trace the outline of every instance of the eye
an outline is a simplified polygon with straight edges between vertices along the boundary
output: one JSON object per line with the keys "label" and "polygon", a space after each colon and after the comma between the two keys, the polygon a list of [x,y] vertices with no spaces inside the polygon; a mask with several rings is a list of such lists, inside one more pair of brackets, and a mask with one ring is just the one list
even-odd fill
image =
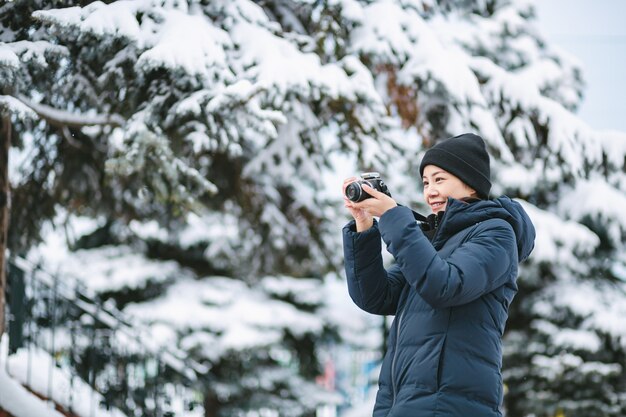
{"label": "eye", "polygon": [[444,178],[442,177],[437,177],[436,179],[435,177],[435,182],[438,183],[444,180]]}
{"label": "eye", "polygon": [[424,181],[423,184],[424,187],[427,187],[428,185],[428,181]]}

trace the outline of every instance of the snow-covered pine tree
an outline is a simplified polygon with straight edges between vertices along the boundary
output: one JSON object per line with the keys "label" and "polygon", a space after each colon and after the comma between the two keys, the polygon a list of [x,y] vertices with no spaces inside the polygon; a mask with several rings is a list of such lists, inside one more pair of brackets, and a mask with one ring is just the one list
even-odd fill
{"label": "snow-covered pine tree", "polygon": [[[338,146],[362,153],[361,160],[365,165],[388,156],[371,143],[380,132],[385,113],[366,68],[352,56],[328,58],[324,53],[320,58],[317,40],[291,31],[283,32],[272,11],[275,7],[287,24],[295,24],[298,14],[306,16],[309,32],[317,35],[318,23],[309,15],[319,13],[319,21],[327,20],[326,13],[296,2],[291,6],[266,4],[265,10],[252,2],[212,2],[206,6],[174,1],[164,3],[138,2],[118,2],[110,5],[94,4],[79,10],[74,8],[33,14],[39,20],[53,26],[58,43],[71,46],[72,59],[63,79],[64,96],[72,95],[77,108],[94,108],[96,101],[103,112],[120,114],[127,122],[124,130],[110,143],[107,167],[128,193],[142,198],[117,198],[143,214],[156,202],[185,208],[198,202],[214,210],[236,215],[242,235],[258,235],[263,243],[230,248],[221,255],[249,258],[255,262],[253,270],[291,269],[304,274],[311,259],[316,269],[334,255],[325,248],[319,212],[310,208],[325,206],[312,191],[322,187],[319,173],[328,162],[318,131],[333,122],[342,140]],[[208,190],[218,194],[196,197]]]}
{"label": "snow-covered pine tree", "polygon": [[[382,160],[397,149],[388,142],[388,153],[379,152],[376,139],[385,127],[385,111],[367,70],[354,56],[334,60],[318,57],[316,39],[305,34],[283,33],[270,4],[263,8],[249,1],[200,3],[175,1],[67,2],[49,5],[16,1],[3,8],[6,39],[2,52],[9,54],[24,43],[41,40],[61,56],[57,67],[38,72],[24,64],[28,54],[12,61],[20,79],[5,98],[31,110],[34,125],[24,124],[22,140],[12,154],[14,199],[11,242],[14,252],[28,251],[37,241],[44,222],[52,218],[57,230],[67,232],[67,242],[57,246],[53,231],[30,259],[47,252],[47,263],[83,278],[92,289],[142,318],[142,308],[130,308],[139,302],[151,313],[144,318],[163,345],[178,343],[199,361],[209,362],[214,383],[206,394],[207,415],[230,415],[268,408],[283,415],[311,415],[319,404],[330,401],[313,383],[318,372],[317,347],[332,323],[333,312],[317,317],[329,301],[321,278],[339,263],[334,226],[325,220],[336,218],[337,206],[320,192],[327,187],[323,177],[329,153],[352,148],[363,166]],[[171,314],[160,315],[150,309],[183,292],[184,309],[195,306],[210,319],[179,321]],[[72,271],[70,257],[85,259],[96,256],[107,261],[106,277],[129,276],[99,288],[94,260]],[[295,23],[296,12],[309,17],[311,5],[276,6],[287,21]],[[95,114],[123,126],[80,128],[79,124]],[[195,272],[172,269],[164,259],[174,259]],[[298,277],[316,276],[316,285],[281,276],[286,273]],[[93,251],[64,254],[63,246]],[[19,34],[10,28],[16,15],[21,23]],[[324,141],[323,128],[333,132],[333,141]],[[150,258],[161,259],[160,267],[150,268]],[[216,273],[232,277],[226,281],[206,275]],[[253,285],[252,296],[246,297],[246,283]],[[76,124],[67,122],[69,116],[79,120]],[[188,283],[202,277],[197,286]]]}
{"label": "snow-covered pine tree", "polygon": [[[265,291],[252,294],[252,299],[285,301],[314,317],[325,301],[298,298],[315,288],[304,289],[286,277],[265,279],[264,275],[320,276],[340,265],[339,228],[345,219],[337,191],[338,177],[374,167],[383,173],[399,201],[420,207],[415,173],[420,151],[441,138],[467,131],[477,131],[487,140],[493,159],[494,194],[503,193],[523,199],[539,231],[536,251],[520,272],[520,293],[512,307],[505,361],[507,415],[514,416],[616,416],[625,414],[624,326],[619,323],[624,310],[626,249],[623,243],[626,228],[618,213],[624,208],[626,137],[623,133],[596,132],[573,115],[584,91],[579,67],[564,54],[550,47],[533,26],[533,2],[522,0],[454,0],[210,1],[137,1],[99,2],[37,13],[34,34],[67,50],[61,78],[43,77],[50,89],[25,89],[30,100],[84,113],[119,114],[127,122],[123,128],[82,129],[74,134],[101,146],[108,173],[101,172],[106,205],[81,200],[81,215],[119,220],[103,227],[105,240],[80,239],[82,247],[145,241],[145,246],[120,246],[116,249],[99,248],[70,255],[83,270],[85,259],[111,249],[111,261],[127,253],[175,260],[196,270],[186,279],[175,280],[185,272],[151,273],[136,282],[145,290],[152,276],[164,283],[160,298],[143,290],[133,303],[119,305],[165,332],[161,343],[178,343],[197,358],[212,361],[221,386],[214,394],[222,413],[258,409],[263,401],[281,413],[291,408],[297,416],[312,412],[313,404],[293,408],[300,398],[295,387],[313,371],[305,365],[325,324],[301,319],[307,330],[290,340],[293,322],[277,322],[266,339],[258,333],[268,325],[260,314],[253,322],[235,314],[219,316],[216,311],[244,311],[255,303],[238,304],[236,295],[251,287],[204,277],[207,294],[188,284],[199,276],[218,273],[246,279]],[[226,325],[148,313],[158,306],[169,306],[181,292],[200,315],[239,318]],[[254,401],[237,403],[254,391],[260,393]],[[112,295],[128,290],[122,279]],[[232,335],[250,335],[250,345]],[[249,377],[235,382],[232,375]]]}
{"label": "snow-covered pine tree", "polygon": [[69,56],[69,49],[50,38],[49,34],[35,26],[32,12],[45,7],[68,7],[72,2],[17,1],[4,3],[0,9],[0,49],[3,58],[0,62],[0,71],[2,71],[0,104],[4,112],[11,115],[12,127],[12,146],[15,150],[9,159],[10,174],[16,179],[15,173],[21,169],[20,181],[13,181],[11,199],[15,209],[12,213],[9,240],[11,249],[16,252],[25,251],[32,242],[37,240],[43,223],[53,218],[56,205],[79,207],[86,201],[104,205],[108,199],[103,190],[102,166],[104,159],[102,145],[95,140],[82,134],[80,127],[98,125],[112,126],[121,124],[119,118],[103,116],[98,113],[100,108],[92,107],[89,114],[80,114],[67,107],[60,93],[66,88],[65,65],[61,62]]}

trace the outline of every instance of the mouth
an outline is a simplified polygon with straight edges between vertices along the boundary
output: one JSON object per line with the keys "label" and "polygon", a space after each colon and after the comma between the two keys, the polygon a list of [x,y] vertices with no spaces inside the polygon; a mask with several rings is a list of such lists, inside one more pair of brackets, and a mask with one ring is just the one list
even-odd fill
{"label": "mouth", "polygon": [[431,202],[430,205],[433,212],[435,212],[441,209],[445,206],[446,202],[444,201],[438,201],[436,202]]}

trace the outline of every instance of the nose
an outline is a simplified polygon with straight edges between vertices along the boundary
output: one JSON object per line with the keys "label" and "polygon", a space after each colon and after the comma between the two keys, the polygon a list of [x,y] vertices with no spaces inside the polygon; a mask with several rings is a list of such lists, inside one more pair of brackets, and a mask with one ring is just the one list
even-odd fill
{"label": "nose", "polygon": [[439,194],[436,186],[432,185],[429,185],[427,192],[427,195],[430,196],[435,196]]}

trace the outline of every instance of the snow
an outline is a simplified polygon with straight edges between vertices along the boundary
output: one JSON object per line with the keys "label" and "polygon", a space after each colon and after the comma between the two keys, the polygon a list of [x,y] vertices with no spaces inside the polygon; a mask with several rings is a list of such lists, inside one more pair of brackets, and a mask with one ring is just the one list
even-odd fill
{"label": "snow", "polygon": [[601,348],[602,343],[599,337],[595,332],[575,329],[557,329],[557,332],[555,333],[553,338],[555,345],[568,348],[586,350],[592,352],[596,352]]}
{"label": "snow", "polygon": [[[543,175],[541,167],[536,165],[529,169],[517,162],[506,163],[494,162],[492,167],[493,173],[499,179],[498,183],[494,187],[494,191],[497,190],[500,194],[505,193],[499,189],[503,187],[506,189],[518,190],[523,195],[530,195],[537,187],[543,179]],[[525,137],[525,133],[521,133],[515,137]]]}
{"label": "snow", "polygon": [[[603,178],[594,178],[592,179],[579,181],[574,188],[560,199],[559,206],[559,212],[565,216],[576,221],[581,221],[588,217],[598,220],[607,225],[609,235],[614,244],[618,245],[623,241],[623,237],[626,236],[626,218],[623,214],[626,206],[626,195],[623,191],[616,188],[607,183]],[[626,154],[622,154],[623,159]]]}
{"label": "snow", "polygon": [[307,305],[317,305],[322,303],[324,299],[324,289],[319,279],[301,279],[295,280],[291,277],[285,276],[274,277],[268,276],[261,281],[262,288],[267,292],[282,298],[287,297],[293,298],[296,303]]}
{"label": "snow", "polygon": [[236,323],[227,327],[224,332],[219,341],[219,346],[225,350],[241,350],[258,348],[265,346],[270,346],[279,342],[283,336],[281,332],[273,329],[260,329],[247,326],[241,323]]}
{"label": "snow", "polygon": [[[308,156],[307,149],[301,145],[300,132],[307,131],[312,123],[316,123],[315,118],[308,107],[298,104],[293,104],[293,114],[301,117],[303,122],[295,118],[279,127],[276,138],[267,142],[258,155],[247,164],[244,171],[245,175],[252,177],[270,169],[276,169],[282,173],[281,177],[290,180],[289,182],[298,182],[302,172],[316,172],[321,165],[321,158]],[[304,195],[300,194],[299,201],[311,201],[311,194]],[[268,220],[282,215],[269,212],[264,214]],[[303,192],[311,187],[299,187],[293,184],[298,192]],[[300,162],[296,165],[292,164],[293,159]]]}
{"label": "snow", "polygon": [[2,389],[0,392],[0,408],[6,411],[15,417],[63,417],[63,415],[55,410],[52,405],[40,399],[23,387],[19,382],[12,378],[6,372],[4,367],[0,367],[0,385]]}
{"label": "snow", "polygon": [[[144,49],[136,64],[139,69],[146,71],[162,66],[172,69],[180,69],[189,74],[196,74],[210,80],[216,74],[221,74],[227,66],[224,48],[230,47],[228,35],[222,30],[214,26],[202,15],[189,15],[185,2],[160,2],[148,0],[121,1],[110,4],[95,2],[83,8],[73,7],[62,9],[35,12],[33,17],[62,26],[71,26],[100,37],[110,36],[127,38],[136,42],[140,48]],[[139,14],[144,15],[141,23],[136,19]]]}
{"label": "snow", "polygon": [[20,65],[19,59],[15,52],[4,43],[0,43],[0,65],[13,69],[18,69]]}
{"label": "snow", "polygon": [[[400,8],[390,1],[382,1],[373,3],[363,9],[363,19],[351,35],[350,44],[353,51],[379,57],[382,61],[399,64],[409,56],[412,48],[412,41],[408,38],[412,35],[404,32],[410,30],[412,21],[404,14]],[[385,24],[385,22],[398,22],[393,25]]]}
{"label": "snow", "polygon": [[[144,117],[148,117],[143,110],[138,112],[126,123],[125,136],[123,140],[124,149],[120,149],[106,161],[105,168],[109,174],[116,175],[123,177],[141,173],[157,197],[173,199],[178,201],[184,205],[194,201],[194,194],[188,189],[189,185],[180,183],[182,178],[186,179],[199,188],[198,194],[213,193],[217,192],[217,187],[194,167],[189,165],[172,150],[169,144],[169,138],[163,134],[160,128],[156,128],[146,125]],[[150,175],[155,167],[158,174]]]}
{"label": "snow", "polygon": [[594,137],[601,144],[607,159],[615,168],[619,169],[619,167],[624,165],[624,159],[626,156],[626,132],[607,130],[609,131],[597,131]]}
{"label": "snow", "polygon": [[535,247],[529,258],[535,262],[556,262],[560,264],[570,266],[574,269],[580,269],[581,267],[578,256],[589,254],[599,245],[599,238],[594,233],[584,226],[576,222],[564,220],[555,214],[540,209],[527,202],[518,200],[531,219],[536,230]]}
{"label": "snow", "polygon": [[485,107],[486,103],[480,89],[476,77],[467,64],[466,54],[457,48],[442,45],[438,37],[431,33],[430,30],[424,29],[424,33],[419,37],[419,41],[414,50],[414,55],[406,64],[398,76],[400,82],[411,85],[416,79],[426,80],[426,87],[433,91],[439,88],[429,81],[434,80],[441,84],[450,97],[451,103],[468,104]]}
{"label": "snow", "polygon": [[241,23],[231,29],[231,37],[241,50],[241,65],[247,68],[246,76],[253,79],[268,89],[269,96],[268,100],[276,105],[281,105],[282,97],[289,91],[304,96],[319,96],[322,89],[324,94],[334,98],[342,97],[348,100],[356,100],[357,96],[367,85],[363,86],[353,83],[343,69],[334,64],[322,64],[316,54],[310,53],[302,53],[289,41],[275,36],[254,24]]}
{"label": "snow", "polygon": [[[566,169],[578,176],[584,176],[584,161],[598,163],[602,160],[602,148],[597,141],[593,140],[594,135],[589,126],[557,102],[543,96],[537,87],[533,87],[533,83],[525,82],[530,73],[525,73],[520,76],[506,71],[485,58],[474,58],[471,62],[473,69],[489,80],[483,87],[490,102],[497,102],[502,94],[506,94],[512,107],[526,109],[529,113],[537,112],[540,122],[551,124],[546,147],[560,156],[565,162],[560,169]],[[530,127],[515,131],[515,137],[519,144],[527,142],[530,146],[537,141],[535,137],[525,135],[532,131]]]}
{"label": "snow", "polygon": [[120,126],[124,125],[125,121],[122,117],[116,114],[97,114],[95,109],[89,111],[83,114],[71,111],[62,110],[43,104],[36,102],[25,96],[17,93],[15,97],[25,105],[30,108],[42,118],[48,120],[57,125],[60,124],[70,127],[81,126],[105,125]]}
{"label": "snow", "polygon": [[591,280],[573,280],[569,282],[557,282],[547,287],[534,308],[537,313],[547,317],[554,317],[559,309],[567,309],[572,313],[584,319],[579,327],[580,334],[566,332],[564,336],[558,336],[565,345],[575,345],[579,347],[586,345],[590,347],[594,345],[593,336],[584,334],[588,331],[602,331],[620,341],[621,345],[626,347],[626,324],[623,319],[626,312],[626,306],[623,302],[626,292],[626,287],[624,283],[598,282]]}
{"label": "snow", "polygon": [[[375,95],[365,89],[363,84],[351,83],[348,76],[340,66],[333,64],[322,65],[317,55],[312,53],[301,53],[291,41],[274,36],[271,32],[272,25],[260,7],[246,1],[233,2],[225,8],[234,15],[240,15],[228,32],[216,26],[204,16],[191,14],[182,2],[167,2],[164,6],[153,0],[132,1],[121,1],[106,5],[101,2],[96,2],[81,9],[76,7],[57,10],[39,11],[34,14],[37,18],[62,26],[72,26],[98,36],[122,36],[137,42],[138,47],[144,49],[135,65],[143,71],[162,66],[172,69],[180,69],[188,74],[202,76],[208,81],[231,74],[229,69],[230,59],[226,53],[236,45],[239,50],[237,66],[248,68],[246,76],[265,88],[272,87],[272,91],[278,91],[281,95],[288,91],[300,91],[303,96],[311,93],[310,89],[321,89],[331,97],[343,97],[352,101],[360,94]],[[137,13],[144,13],[141,25],[137,20]],[[269,101],[280,100],[275,94]]]}
{"label": "snow", "polygon": [[164,20],[159,27],[159,37],[153,41],[155,45],[141,54],[136,65],[144,71],[161,66],[174,69],[179,68],[188,74],[204,76],[209,81],[217,74],[221,74],[227,65],[224,47],[230,47],[228,35],[222,30],[213,26],[204,16],[190,16],[183,12],[173,10],[163,16]]}
{"label": "snow", "polygon": [[[31,61],[42,68],[46,68],[48,66],[48,62],[46,58],[46,54],[53,54],[59,56],[65,56],[69,55],[69,51],[65,46],[57,45],[53,43],[45,41],[17,41],[9,44],[5,44],[8,49],[13,51],[16,55],[20,57],[20,61],[27,63]],[[0,47],[0,63],[5,62],[2,57],[3,53],[3,48]],[[7,62],[11,66],[16,66],[11,61]]]}
{"label": "snow", "polygon": [[137,22],[135,15],[141,6],[148,6],[150,1],[121,1],[107,6],[102,1],[97,1],[83,8],[79,7],[69,7],[61,9],[48,10],[44,11],[37,11],[32,14],[34,18],[64,26],[73,26],[90,33],[101,35],[111,35],[122,36],[134,39],[140,37],[140,28]]}
{"label": "snow", "polygon": [[[167,283],[166,289],[155,298],[138,304],[128,304],[123,311],[129,321],[137,324],[141,323],[153,346],[178,346],[179,336],[176,329],[185,329],[188,334],[179,343],[185,346],[202,346],[202,351],[214,362],[227,352],[266,347],[280,342],[287,331],[299,338],[307,333],[320,334],[325,326],[331,326],[341,333],[345,340],[356,345],[373,347],[381,345],[380,335],[375,329],[379,328],[379,319],[360,311],[350,300],[343,280],[331,273],[324,279],[303,278],[297,279],[286,276],[264,276],[252,287],[240,280],[216,276],[198,277],[193,273],[180,267],[176,262],[151,260],[140,254],[131,246],[109,246],[72,252],[53,250],[48,247],[62,248],[64,244],[60,233],[51,231],[46,234],[46,243],[30,253],[32,260],[38,259],[66,278],[66,284],[70,287],[79,283],[95,293],[147,287],[151,285]],[[117,341],[135,350],[137,341],[119,334]],[[311,312],[299,310],[287,299],[315,310]],[[213,223],[212,227],[217,233],[228,225]],[[88,233],[96,224],[86,222],[82,227]],[[70,220],[68,224],[81,224],[80,219]],[[67,280],[69,276],[76,280],[75,284]],[[144,238],[155,234],[143,233]]]}
{"label": "snow", "polygon": [[196,244],[209,240],[213,242],[206,250],[206,255],[207,259],[212,259],[219,251],[216,247],[219,242],[225,241],[233,241],[237,239],[239,235],[239,230],[237,217],[229,213],[218,216],[212,215],[209,213],[201,213],[201,215],[194,213],[190,213],[187,217],[186,225],[181,232],[178,239],[180,245],[184,248],[188,248]]}
{"label": "snow", "polygon": [[532,360],[533,364],[537,367],[542,376],[549,380],[556,380],[564,376],[564,374],[568,369],[577,368],[585,362],[580,357],[569,353],[562,353],[562,354],[552,357],[541,355],[535,355]]}
{"label": "snow", "polygon": [[332,6],[337,6],[341,8],[342,14],[347,20],[356,22],[360,21],[363,17],[363,12],[362,7],[357,0],[331,0],[327,3]]}
{"label": "snow", "polygon": [[55,410],[53,403],[39,399],[35,395],[24,388],[21,384],[27,384],[33,391],[45,396],[66,409],[72,411],[81,416],[106,417],[125,417],[118,409],[105,410],[97,405],[103,399],[101,395],[94,392],[86,383],[57,367],[54,360],[45,352],[36,348],[22,349],[15,354],[8,357],[8,363],[5,368],[6,353],[8,346],[8,338],[3,335],[0,356],[4,360],[0,369],[0,407],[16,417],[62,417],[63,415]]}
{"label": "snow", "polygon": [[585,350],[594,353],[599,351],[602,347],[602,341],[596,331],[587,329],[562,328],[549,321],[541,319],[536,319],[532,321],[532,327],[550,338],[552,346],[558,347],[559,349],[576,350]]}
{"label": "snow", "polygon": [[[395,2],[389,0],[372,3],[364,8],[364,16],[359,28],[353,32],[351,43],[355,52],[371,55],[390,63],[402,65],[403,69],[399,71],[398,82],[407,85],[414,84],[416,79],[428,80],[435,80],[443,85],[446,91],[451,95],[454,102],[475,104],[484,106],[485,102],[475,77],[466,64],[465,54],[457,47],[442,42],[438,32],[415,11],[405,9]],[[388,22],[398,22],[390,26]],[[397,62],[399,56],[401,61]]]}
{"label": "snow", "polygon": [[622,370],[622,366],[615,364],[608,365],[599,362],[585,361],[579,356],[567,353],[563,353],[553,357],[549,357],[541,355],[537,355],[533,357],[533,363],[539,370],[544,377],[550,381],[557,381],[562,378],[566,377],[566,373],[576,368],[579,372],[586,373],[596,373],[603,377],[618,375]]}
{"label": "snow", "polygon": [[[626,282],[626,259],[621,259],[623,260],[616,259],[611,268],[611,273],[618,279],[624,282]],[[624,256],[621,257],[624,258]]]}
{"label": "snow", "polygon": [[[72,258],[66,255],[64,268],[59,275],[53,275],[43,270],[36,269],[34,265],[21,258],[14,258],[16,265],[25,271],[30,271],[35,274],[38,282],[50,288],[55,288],[56,295],[64,302],[70,301],[84,313],[80,318],[81,324],[90,325],[97,321],[111,329],[116,329],[110,337],[122,352],[160,355],[160,360],[179,373],[186,376],[188,380],[195,381],[197,377],[195,373],[203,374],[207,372],[207,367],[192,360],[183,359],[186,355],[178,350],[175,346],[169,345],[166,352],[162,352],[163,342],[167,337],[168,342],[175,335],[172,329],[158,323],[149,327],[144,326],[136,317],[126,316],[117,309],[114,302],[108,301],[103,304],[94,300],[96,296],[94,288],[90,287],[90,271],[81,265],[72,265]],[[70,337],[68,328],[58,327],[54,338],[57,350],[70,349],[70,344],[77,343]],[[51,337],[48,330],[42,329],[36,335],[37,342],[43,346],[47,345]],[[97,289],[103,291],[111,291],[105,284],[104,288]],[[71,273],[72,266],[78,268],[75,273]],[[118,272],[124,273],[125,263]],[[56,281],[60,276],[64,277],[62,281]],[[58,257],[49,261],[59,261]],[[120,287],[112,289],[119,291]]]}
{"label": "snow", "polygon": [[152,301],[131,305],[124,309],[126,313],[147,323],[166,323],[176,328],[220,334],[211,345],[212,359],[216,359],[230,349],[239,350],[264,347],[278,342],[283,336],[283,331],[288,331],[299,337],[308,332],[316,334],[322,330],[322,319],[312,314],[297,310],[294,306],[289,303],[273,299],[248,287],[240,281],[226,278],[210,277],[200,280],[179,278],[164,295]]}
{"label": "snow", "polygon": [[25,120],[26,119],[35,119],[37,116],[35,112],[31,108],[27,106],[19,100],[14,97],[5,95],[0,95],[0,110],[4,111],[8,110],[9,113],[15,115],[19,119]]}
{"label": "snow", "polygon": [[[124,288],[132,289],[143,288],[147,286],[161,283],[179,276],[183,273],[178,263],[171,261],[152,261],[135,253],[130,246],[106,246],[91,250],[83,250],[75,252],[69,257],[69,252],[63,257],[57,248],[62,247],[63,243],[58,243],[52,248],[41,252],[44,257],[49,253],[54,253],[54,257],[45,259],[48,267],[54,269],[58,274],[71,276],[88,288],[96,292],[118,291]],[[90,271],[86,275],[85,271]]]}

